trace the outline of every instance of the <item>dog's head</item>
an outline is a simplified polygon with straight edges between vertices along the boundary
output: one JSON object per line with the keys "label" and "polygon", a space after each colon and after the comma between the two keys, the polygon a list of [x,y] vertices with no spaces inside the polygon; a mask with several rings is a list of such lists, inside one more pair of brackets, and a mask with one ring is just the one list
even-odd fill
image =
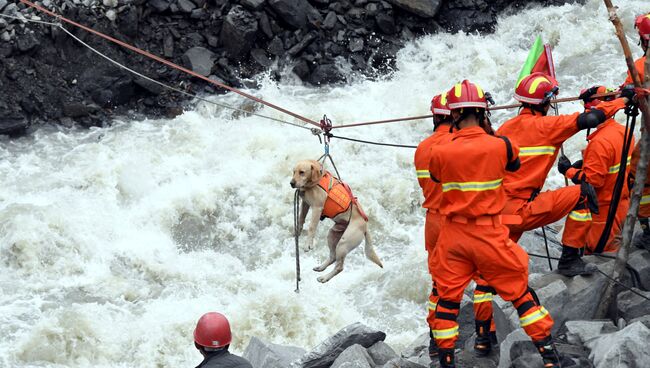
{"label": "dog's head", "polygon": [[290,182],[292,188],[302,189],[312,187],[316,185],[323,175],[323,170],[321,165],[318,161],[314,160],[304,160],[297,163],[293,170],[293,176]]}

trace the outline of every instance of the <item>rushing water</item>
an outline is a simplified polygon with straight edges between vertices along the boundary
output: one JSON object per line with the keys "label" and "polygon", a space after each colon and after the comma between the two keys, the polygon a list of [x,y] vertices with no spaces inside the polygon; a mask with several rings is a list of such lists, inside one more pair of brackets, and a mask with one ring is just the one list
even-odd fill
{"label": "rushing water", "polygon": [[[358,320],[388,332],[387,341],[398,349],[426,330],[424,318],[428,285],[423,244],[423,211],[411,161],[414,150],[369,146],[334,139],[331,152],[344,179],[350,184],[371,218],[370,228],[385,269],[368,262],[359,248],[349,255],[344,272],[325,285],[319,284],[311,268],[326,256],[325,235],[330,223],[322,222],[315,251],[302,255],[303,277],[300,294],[294,293],[293,217],[290,171],[297,160],[321,156],[322,148],[311,132],[253,117],[237,117],[204,103],[172,120],[121,121],[106,129],[70,130],[41,129],[29,137],[0,142],[0,367],[54,366],[121,366],[126,367],[193,366],[201,360],[192,343],[192,329],[203,312],[219,310],[229,316],[235,333],[233,349],[241,353],[251,336],[310,348],[345,325]],[[316,119],[325,113],[337,124],[427,113],[432,95],[467,77],[492,92],[499,104],[511,102],[513,84],[535,35],[540,34],[553,45],[562,96],[576,95],[579,89],[599,82],[614,86],[622,82],[626,65],[601,1],[591,0],[587,4],[533,9],[501,19],[495,34],[486,36],[441,34],[416,40],[400,52],[396,71],[390,80],[358,81],[344,87],[315,89],[296,85],[279,85],[266,80],[255,94]],[[430,132],[430,120],[344,130],[341,135],[394,143],[415,144]],[[633,15],[650,9],[646,0],[627,0],[620,12],[632,36]],[[575,160],[584,144],[584,133],[567,143],[567,152]],[[514,114],[515,110],[493,115],[495,125]],[[564,183],[554,171],[547,184],[553,188]],[[577,111],[579,103],[561,105],[561,112]],[[237,96],[223,96],[218,101],[241,104]],[[266,108],[262,113],[285,118]]]}

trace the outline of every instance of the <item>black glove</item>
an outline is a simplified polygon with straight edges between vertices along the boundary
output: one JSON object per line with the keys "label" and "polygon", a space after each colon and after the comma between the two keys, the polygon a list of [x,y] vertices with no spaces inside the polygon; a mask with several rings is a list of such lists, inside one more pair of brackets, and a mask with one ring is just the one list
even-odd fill
{"label": "black glove", "polygon": [[589,102],[593,100],[592,96],[598,93],[599,86],[594,86],[589,88],[579,95],[579,98],[585,102],[585,103]]}
{"label": "black glove", "polygon": [[576,169],[582,169],[583,164],[583,160],[579,160],[575,162],[570,166]]}
{"label": "black glove", "polygon": [[596,192],[592,185],[587,182],[583,180],[581,183],[581,191],[580,202],[586,201],[587,206],[592,213],[597,214],[599,213],[599,205]]}
{"label": "black glove", "polygon": [[565,175],[568,169],[572,167],[570,160],[565,156],[563,155],[559,157],[558,162],[558,171],[563,175]]}
{"label": "black glove", "polygon": [[633,102],[634,99],[636,95],[636,91],[634,85],[627,85],[620,89],[620,97],[622,98],[626,98],[630,101],[628,102]]}

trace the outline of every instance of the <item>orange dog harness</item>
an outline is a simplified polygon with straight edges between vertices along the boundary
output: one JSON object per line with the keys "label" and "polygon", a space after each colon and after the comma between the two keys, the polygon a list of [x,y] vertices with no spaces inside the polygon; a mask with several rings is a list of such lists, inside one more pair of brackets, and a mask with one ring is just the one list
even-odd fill
{"label": "orange dog harness", "polygon": [[366,215],[362,210],[348,185],[335,178],[330,172],[326,171],[324,176],[319,181],[318,186],[324,190],[327,194],[327,198],[324,204],[321,219],[328,218],[332,219],[349,209],[352,203],[354,203],[359,213],[365,221],[369,221]]}

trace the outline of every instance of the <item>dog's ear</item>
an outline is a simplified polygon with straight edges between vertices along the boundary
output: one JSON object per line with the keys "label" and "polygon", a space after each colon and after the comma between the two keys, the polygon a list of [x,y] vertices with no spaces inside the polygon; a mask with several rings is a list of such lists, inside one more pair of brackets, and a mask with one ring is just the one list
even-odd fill
{"label": "dog's ear", "polygon": [[311,162],[311,177],[310,181],[313,183],[317,183],[320,179],[322,176],[322,171],[320,163],[316,161],[312,161],[314,162]]}

